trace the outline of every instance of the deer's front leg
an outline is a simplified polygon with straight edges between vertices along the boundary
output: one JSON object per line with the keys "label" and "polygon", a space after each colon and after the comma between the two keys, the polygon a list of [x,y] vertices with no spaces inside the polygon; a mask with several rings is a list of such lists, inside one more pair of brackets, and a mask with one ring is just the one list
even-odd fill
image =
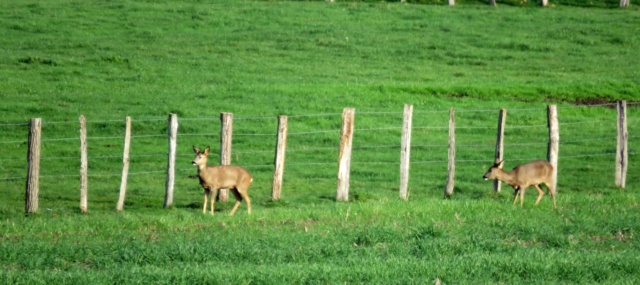
{"label": "deer's front leg", "polygon": [[204,193],[204,197],[203,210],[203,214],[206,214],[207,204],[207,197],[210,193],[210,190],[206,188],[205,187]]}
{"label": "deer's front leg", "polygon": [[523,207],[523,203],[525,192],[525,191],[528,186],[526,187],[522,187],[520,190],[520,203],[521,205],[519,206]]}

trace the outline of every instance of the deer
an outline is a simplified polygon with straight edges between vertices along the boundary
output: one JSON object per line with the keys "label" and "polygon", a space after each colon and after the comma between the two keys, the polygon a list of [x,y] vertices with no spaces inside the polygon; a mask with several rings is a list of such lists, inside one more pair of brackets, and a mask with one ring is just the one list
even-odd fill
{"label": "deer", "polygon": [[507,172],[503,170],[504,160],[494,164],[483,176],[484,180],[499,180],[508,184],[514,188],[514,200],[513,204],[515,205],[519,194],[520,194],[520,205],[522,208],[526,188],[533,185],[538,190],[539,194],[537,199],[535,205],[539,203],[544,194],[544,193],[539,184],[544,183],[549,190],[553,200],[553,205],[556,209],[556,199],[555,201],[556,190],[553,185],[553,166],[548,162],[544,160],[537,160],[516,166],[511,171]]}
{"label": "deer", "polygon": [[209,198],[211,211],[211,215],[214,215],[214,203],[219,189],[229,188],[236,198],[236,202],[230,213],[232,217],[240,205],[242,200],[245,200],[248,208],[248,214],[251,214],[251,201],[248,193],[248,189],[253,180],[251,174],[243,167],[231,165],[209,166],[207,164],[208,157],[210,150],[208,145],[203,152],[193,145],[193,149],[196,154],[192,164],[198,167],[198,177],[201,185],[204,189],[204,197],[203,214],[207,213],[207,198]]}

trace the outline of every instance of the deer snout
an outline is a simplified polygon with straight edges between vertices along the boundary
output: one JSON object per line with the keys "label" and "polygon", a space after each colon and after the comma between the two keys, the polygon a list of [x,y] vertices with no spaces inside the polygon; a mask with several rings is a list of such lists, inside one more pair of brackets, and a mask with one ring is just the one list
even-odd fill
{"label": "deer snout", "polygon": [[195,161],[192,161],[192,165],[197,165]]}

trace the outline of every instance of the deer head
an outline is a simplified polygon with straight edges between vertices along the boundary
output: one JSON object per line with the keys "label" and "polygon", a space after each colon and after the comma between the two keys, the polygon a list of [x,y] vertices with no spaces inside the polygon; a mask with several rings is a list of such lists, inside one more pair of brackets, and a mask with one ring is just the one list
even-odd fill
{"label": "deer head", "polygon": [[502,172],[502,168],[504,163],[504,161],[501,161],[496,163],[492,166],[490,168],[483,176],[484,180],[495,179],[497,179],[500,172],[501,173]]}
{"label": "deer head", "polygon": [[193,145],[193,149],[196,154],[196,156],[192,162],[193,165],[200,166],[206,166],[206,164],[210,150],[209,146],[206,147],[204,151],[200,151],[200,149],[194,146]]}

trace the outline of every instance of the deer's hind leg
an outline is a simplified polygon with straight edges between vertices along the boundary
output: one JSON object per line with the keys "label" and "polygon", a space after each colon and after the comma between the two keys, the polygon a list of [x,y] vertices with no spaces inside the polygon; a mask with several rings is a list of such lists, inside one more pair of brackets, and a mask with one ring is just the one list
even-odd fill
{"label": "deer's hind leg", "polygon": [[549,192],[552,197],[554,208],[555,210],[556,206],[556,189],[555,189],[551,186],[554,184],[550,183],[546,183],[545,181],[545,184],[549,190]]}
{"label": "deer's hind leg", "polygon": [[239,194],[241,195],[246,202],[247,204],[248,210],[248,214],[251,214],[251,200],[248,194],[248,187],[247,187],[243,189],[238,189]]}
{"label": "deer's hind leg", "polygon": [[230,215],[234,215],[236,211],[240,205],[243,198],[239,191],[237,187],[230,189],[231,191],[234,195],[236,199],[236,200],[235,204],[230,213]]}
{"label": "deer's hind leg", "polygon": [[538,204],[544,195],[544,192],[538,184],[536,184],[534,185],[537,190],[538,190],[539,194],[537,199],[535,203],[535,205],[539,205]]}

